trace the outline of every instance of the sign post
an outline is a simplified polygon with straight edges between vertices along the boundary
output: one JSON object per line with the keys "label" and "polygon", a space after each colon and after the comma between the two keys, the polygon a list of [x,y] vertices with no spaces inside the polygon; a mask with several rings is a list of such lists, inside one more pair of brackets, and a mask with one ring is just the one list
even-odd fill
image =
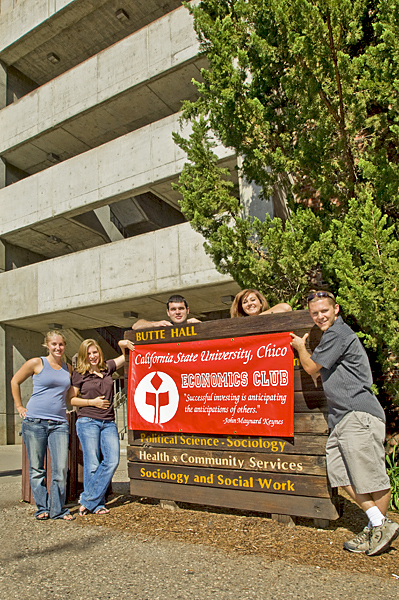
{"label": "sign post", "polygon": [[297,312],[125,332],[125,337],[135,343],[136,348],[129,358],[128,393],[128,467],[132,495],[257,511],[280,515],[312,517],[320,524],[338,518],[336,501],[328,484],[325,461],[325,445],[327,434],[327,407],[324,393],[302,369],[291,348],[289,331],[299,334],[310,333],[308,340],[312,348],[317,345],[321,335],[305,310]]}

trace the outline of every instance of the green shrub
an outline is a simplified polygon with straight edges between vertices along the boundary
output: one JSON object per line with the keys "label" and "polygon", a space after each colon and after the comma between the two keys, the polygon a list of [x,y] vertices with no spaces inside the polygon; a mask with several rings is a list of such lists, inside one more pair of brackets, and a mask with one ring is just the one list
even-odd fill
{"label": "green shrub", "polygon": [[397,447],[396,445],[392,453],[386,455],[387,472],[390,478],[391,486],[391,491],[390,510],[399,510],[399,465],[398,458],[395,457]]}

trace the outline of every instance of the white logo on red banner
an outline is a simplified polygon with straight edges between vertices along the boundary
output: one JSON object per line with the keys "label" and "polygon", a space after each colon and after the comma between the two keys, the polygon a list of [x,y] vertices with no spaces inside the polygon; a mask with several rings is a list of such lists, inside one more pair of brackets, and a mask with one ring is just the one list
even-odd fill
{"label": "white logo on red banner", "polygon": [[165,423],[171,420],[176,413],[179,403],[179,396],[177,387],[173,379],[167,373],[159,372],[152,372],[143,377],[137,386],[134,397],[134,402],[137,410],[141,417],[150,423],[159,424]]}

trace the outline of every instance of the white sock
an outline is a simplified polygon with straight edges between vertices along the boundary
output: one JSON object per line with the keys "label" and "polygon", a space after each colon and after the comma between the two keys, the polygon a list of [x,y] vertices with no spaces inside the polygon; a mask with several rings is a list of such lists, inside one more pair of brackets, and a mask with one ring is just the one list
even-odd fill
{"label": "white sock", "polygon": [[384,516],[378,508],[377,506],[374,506],[366,510],[366,514],[369,519],[369,523],[368,525],[369,527],[373,527],[378,526],[382,524],[384,520]]}

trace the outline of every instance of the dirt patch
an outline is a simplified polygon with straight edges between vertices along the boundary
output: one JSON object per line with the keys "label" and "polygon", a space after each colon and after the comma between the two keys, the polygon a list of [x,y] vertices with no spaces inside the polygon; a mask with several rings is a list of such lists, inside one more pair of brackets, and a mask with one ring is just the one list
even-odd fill
{"label": "dirt patch", "polygon": [[[177,540],[193,544],[202,544],[245,555],[261,555],[267,563],[280,559],[292,563],[354,573],[370,574],[392,579],[394,574],[399,576],[399,537],[393,544],[389,551],[379,556],[369,557],[363,554],[353,554],[342,549],[343,542],[351,538],[363,529],[367,521],[363,512],[342,492],[343,516],[335,522],[331,521],[328,529],[317,529],[311,519],[298,518],[296,527],[291,528],[273,521],[270,516],[257,513],[215,508],[178,503],[180,510],[168,510],[161,507],[158,501],[115,494],[109,498],[107,505],[111,510],[109,514],[104,516],[89,515],[78,518],[81,525],[100,526],[131,533],[137,533],[154,538]],[[387,515],[399,524],[399,513],[395,512]]]}

